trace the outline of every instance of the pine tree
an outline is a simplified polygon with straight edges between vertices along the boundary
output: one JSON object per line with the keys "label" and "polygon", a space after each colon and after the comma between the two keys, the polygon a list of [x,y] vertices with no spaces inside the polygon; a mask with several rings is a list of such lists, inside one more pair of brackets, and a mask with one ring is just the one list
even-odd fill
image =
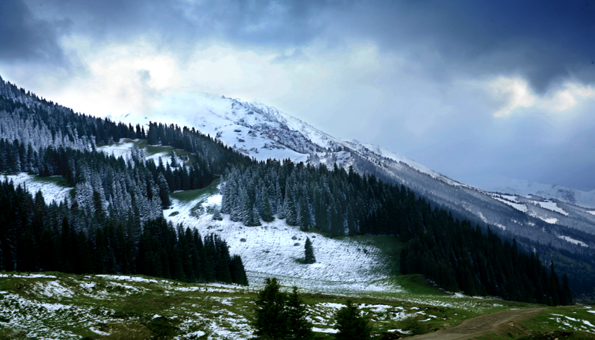
{"label": "pine tree", "polygon": [[230,267],[232,278],[233,283],[237,283],[236,284],[248,286],[248,281],[243,264],[243,263],[240,256],[238,255],[234,255],[231,260]]}
{"label": "pine tree", "polygon": [[163,208],[167,208],[171,205],[171,201],[169,197],[170,188],[169,187],[166,179],[163,173],[159,172],[157,179],[157,185],[159,189],[159,197],[160,197]]}
{"label": "pine tree", "polygon": [[274,219],[273,214],[268,195],[264,197],[263,207],[262,210],[262,220],[266,222],[272,222]]}
{"label": "pine tree", "polygon": [[179,162],[178,161],[178,157],[177,159],[175,151],[172,151],[171,157],[170,159],[172,168],[176,168],[180,166]]}
{"label": "pine tree", "polygon": [[288,192],[289,190],[286,193],[284,208],[286,216],[286,223],[289,225],[293,226],[297,226],[298,224],[298,219],[296,205],[294,201],[293,196]]}
{"label": "pine tree", "polygon": [[309,340],[314,338],[312,330],[312,324],[307,318],[306,307],[302,299],[298,295],[296,286],[294,286],[287,299],[287,314],[289,325],[289,333],[286,339],[301,340]]}
{"label": "pine tree", "polygon": [[338,340],[362,340],[371,339],[371,327],[368,320],[363,317],[357,307],[353,304],[351,300],[347,300],[346,307],[344,307],[338,311],[335,316],[335,327],[338,331],[334,337]]}
{"label": "pine tree", "polygon": [[313,246],[311,241],[308,236],[305,243],[305,256],[304,263],[309,264],[315,263],[316,261],[314,253]]}
{"label": "pine tree", "polygon": [[265,287],[258,295],[255,301],[255,316],[252,324],[255,330],[256,339],[284,340],[289,331],[289,326],[286,311],[287,296],[280,291],[280,286],[276,278],[267,278]]}
{"label": "pine tree", "polygon": [[292,292],[288,294],[280,291],[280,286],[276,278],[267,278],[265,287],[259,294],[255,301],[254,316],[252,324],[255,329],[256,339],[277,340],[284,340],[288,339],[301,340],[308,340],[313,339],[312,324],[308,321],[306,307],[303,301],[299,296],[297,292],[297,287],[293,287]]}

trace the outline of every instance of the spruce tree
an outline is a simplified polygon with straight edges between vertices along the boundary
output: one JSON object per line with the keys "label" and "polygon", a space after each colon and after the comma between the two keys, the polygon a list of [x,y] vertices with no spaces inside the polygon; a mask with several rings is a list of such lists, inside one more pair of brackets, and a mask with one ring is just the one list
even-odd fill
{"label": "spruce tree", "polygon": [[280,286],[276,278],[267,278],[265,287],[258,295],[255,301],[254,313],[255,313],[252,324],[255,329],[256,339],[277,340],[284,340],[288,339],[299,340],[313,340],[312,324],[308,321],[306,309],[304,302],[299,296],[297,292],[297,287],[293,287],[292,292],[288,294],[280,291]]}
{"label": "spruce tree", "polygon": [[272,222],[274,219],[272,209],[268,195],[264,197],[264,199],[262,211],[262,220],[266,222]]}
{"label": "spruce tree", "polygon": [[168,208],[171,204],[171,202],[169,196],[170,189],[168,185],[167,181],[163,173],[159,172],[158,176],[157,177],[157,185],[159,189],[159,196],[161,200],[163,208]]}
{"label": "spruce tree", "polygon": [[286,311],[287,296],[280,291],[280,286],[276,278],[267,278],[265,287],[258,295],[255,301],[255,315],[252,324],[255,330],[256,339],[262,339],[281,340],[286,339],[286,335],[288,334],[289,326]]}
{"label": "spruce tree", "polygon": [[338,340],[362,340],[371,339],[371,327],[368,320],[363,317],[357,307],[353,304],[351,300],[347,300],[346,307],[344,307],[338,311],[335,316],[335,327],[338,331],[334,337]]}
{"label": "spruce tree", "polygon": [[309,238],[308,236],[305,243],[305,256],[304,263],[309,264],[315,263],[316,261],[315,257],[312,243]]}
{"label": "spruce tree", "polygon": [[286,339],[301,340],[309,340],[314,338],[312,330],[312,324],[307,318],[306,307],[302,299],[298,295],[296,286],[294,286],[287,299],[287,314],[289,326],[289,333]]}

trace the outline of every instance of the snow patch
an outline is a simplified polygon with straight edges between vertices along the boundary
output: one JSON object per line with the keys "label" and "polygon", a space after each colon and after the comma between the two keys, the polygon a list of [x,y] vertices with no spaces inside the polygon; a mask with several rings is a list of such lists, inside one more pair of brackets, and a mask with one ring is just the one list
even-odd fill
{"label": "snow patch", "polygon": [[574,239],[568,236],[558,235],[557,237],[573,244],[582,246],[583,247],[589,247],[587,244],[579,240]]}
{"label": "snow patch", "polygon": [[121,143],[116,143],[99,147],[97,147],[97,150],[106,154],[114,156],[116,159],[121,157],[125,160],[129,160],[131,157],[131,150],[134,145],[134,142],[125,142]]}
{"label": "snow patch", "polygon": [[64,201],[70,194],[72,188],[60,186],[54,183],[45,181],[37,177],[23,172],[15,175],[1,175],[0,180],[6,180],[14,182],[15,187],[20,185],[26,188],[28,192],[34,196],[40,190],[46,203],[46,204],[52,202],[59,203]]}
{"label": "snow patch", "polygon": [[53,275],[37,274],[0,274],[0,277],[9,278],[53,278],[53,279],[57,278],[57,277]]}
{"label": "snow patch", "polygon": [[121,280],[135,282],[157,283],[159,283],[159,281],[154,279],[149,279],[137,276],[123,275],[110,275],[103,274],[99,275],[94,276],[101,277],[108,279],[117,280]]}
{"label": "snow patch", "polygon": [[493,195],[493,198],[516,209],[522,212],[526,213],[528,210],[527,206],[523,204],[512,202],[511,200],[502,198],[500,197],[514,197],[516,202],[516,197],[512,196],[498,195]]}
{"label": "snow patch", "polygon": [[339,332],[339,330],[331,328],[323,328],[313,327],[312,330],[313,332],[324,333],[335,334]]}
{"label": "snow patch", "polygon": [[551,201],[547,201],[543,202],[537,201],[538,202],[534,202],[543,208],[546,209],[556,212],[557,212],[565,216],[566,216],[570,215],[556,204],[558,203]]}

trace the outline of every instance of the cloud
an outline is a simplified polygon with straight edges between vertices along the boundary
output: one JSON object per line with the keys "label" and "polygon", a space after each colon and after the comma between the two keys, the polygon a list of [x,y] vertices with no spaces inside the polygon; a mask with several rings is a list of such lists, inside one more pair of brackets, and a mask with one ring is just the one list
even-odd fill
{"label": "cloud", "polygon": [[595,79],[595,24],[595,15],[588,1],[533,0],[527,1],[504,0],[499,1],[428,1],[381,2],[364,1],[346,15],[340,17],[337,34],[350,34],[373,39],[389,50],[399,49],[409,51],[413,57],[426,62],[428,70],[438,78],[462,74],[491,77],[500,75],[521,77],[527,80],[532,89],[539,94],[544,93],[552,87],[571,79],[584,83],[593,83]]}
{"label": "cloud", "polygon": [[[409,54],[409,58],[425,63],[425,71],[441,83],[463,75],[490,78],[499,76],[524,78],[535,93],[542,94],[568,80],[591,85],[595,80],[595,14],[589,1],[528,0],[520,2],[515,0],[489,1],[383,1],[299,0],[285,1],[263,0],[223,0],[219,1],[185,0],[160,1],[156,0],[132,1],[107,0],[101,1],[27,0],[31,12],[20,2],[10,0],[7,4],[16,8],[14,20],[0,25],[20,31],[24,39],[11,40],[10,51],[22,57],[33,52],[57,57],[60,50],[55,37],[71,34],[88,36],[96,44],[133,42],[144,36],[164,49],[175,50],[179,58],[186,58],[198,45],[216,41],[224,41],[242,48],[273,49],[279,56],[279,60],[289,57],[317,41],[323,41],[330,49],[356,39],[374,43],[386,51]],[[66,32],[57,27],[66,21],[70,29]]]}
{"label": "cloud", "polygon": [[519,79],[501,77],[489,83],[489,87],[493,97],[502,101],[505,103],[500,109],[493,114],[495,117],[499,118],[508,116],[519,109],[530,107],[535,105],[536,99],[528,85],[523,79]]}
{"label": "cloud", "polygon": [[43,3],[47,9],[36,11],[36,16],[66,19],[72,22],[76,33],[90,36],[99,41],[124,41],[150,35],[157,39],[158,43],[169,48],[173,46],[180,49],[191,48],[203,39],[218,39],[244,46],[268,46],[273,48],[299,46],[306,44],[320,35],[324,27],[330,23],[324,19],[327,10],[336,7],[341,1],[304,0],[296,1],[250,0],[231,0],[209,1],[178,0],[164,1],[159,0],[125,1],[113,0],[95,1],[29,0],[35,10]]}
{"label": "cloud", "polygon": [[504,118],[514,114],[520,114],[530,112],[544,114],[555,114],[566,113],[574,109],[581,104],[595,100],[595,87],[574,83],[568,82],[541,95],[533,91],[525,80],[521,78],[500,77],[488,82],[485,86],[493,98],[503,103],[492,115],[496,118]]}
{"label": "cloud", "polygon": [[[71,0],[11,0],[0,2],[0,30],[15,34],[0,36],[0,71],[4,77],[42,95],[86,113],[115,116],[132,111],[148,112],[175,94],[201,92],[261,101],[279,108],[341,138],[353,138],[382,145],[464,182],[471,175],[494,173],[522,177],[540,172],[554,178],[580,162],[580,154],[592,156],[585,143],[577,143],[573,136],[592,142],[588,133],[576,132],[587,125],[595,103],[595,16],[588,1],[556,1],[550,0],[452,1],[430,0],[411,1],[333,0],[281,1],[265,0],[79,1]],[[48,63],[71,66],[70,75],[49,67]]]}
{"label": "cloud", "polygon": [[64,61],[64,56],[58,42],[58,37],[61,30],[65,28],[65,22],[52,22],[35,19],[28,7],[20,0],[5,0],[0,3],[0,60],[5,62],[26,61],[61,63]]}

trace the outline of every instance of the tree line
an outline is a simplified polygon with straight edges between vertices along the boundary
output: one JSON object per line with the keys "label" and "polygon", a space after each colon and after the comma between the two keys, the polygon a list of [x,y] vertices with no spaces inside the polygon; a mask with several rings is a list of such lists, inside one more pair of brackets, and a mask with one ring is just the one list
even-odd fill
{"label": "tree line", "polygon": [[[122,274],[142,274],[191,282],[211,282],[216,281],[229,283],[248,284],[241,258],[237,256],[230,256],[227,244],[217,236],[212,235],[202,238],[198,231],[180,226],[175,227],[162,217],[149,220],[142,225],[139,219],[131,218],[123,220],[108,217],[102,210],[96,210],[92,216],[67,202],[46,204],[40,191],[34,197],[21,186],[15,187],[10,181],[3,181],[0,185],[0,270],[11,271],[59,271],[73,273]],[[76,221],[89,219],[94,221],[84,228]]]}
{"label": "tree line", "polygon": [[231,166],[224,176],[221,212],[230,215],[231,219],[252,226],[279,218],[304,230],[315,228],[334,236],[364,234],[391,235],[406,243],[400,254],[400,271],[405,274],[418,273],[424,275],[445,289],[473,295],[495,295],[510,300],[558,305],[574,303],[567,276],[560,282],[552,263],[549,272],[535,253],[528,254],[519,250],[515,241],[502,240],[489,229],[473,228],[469,221],[458,221],[448,211],[433,206],[424,199],[405,187],[384,183],[373,175],[367,176],[335,167],[331,171],[323,165],[317,167],[270,160],[250,165]]}
{"label": "tree line", "polygon": [[402,274],[421,273],[445,289],[451,291],[462,291],[470,295],[484,295],[499,296],[507,300],[556,305],[569,305],[574,303],[567,276],[563,275],[561,284],[552,261],[549,272],[534,252],[527,254],[519,250],[515,241],[502,240],[488,228],[485,234],[479,227],[473,228],[468,221],[461,222],[443,217],[445,211],[434,211],[433,215],[440,223],[433,225],[429,224],[422,233],[415,235],[401,251],[400,268]]}

